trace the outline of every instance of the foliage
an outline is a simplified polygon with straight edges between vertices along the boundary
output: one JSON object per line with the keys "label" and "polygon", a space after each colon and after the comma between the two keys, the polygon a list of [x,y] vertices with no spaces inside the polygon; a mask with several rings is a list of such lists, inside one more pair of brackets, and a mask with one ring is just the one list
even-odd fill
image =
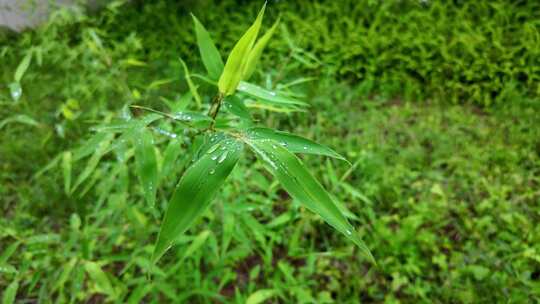
{"label": "foliage", "polygon": [[[419,103],[408,102],[408,98],[386,98],[400,93],[391,86],[373,85],[369,91],[375,94],[366,99],[367,88],[342,79],[334,71],[341,71],[340,55],[355,48],[350,43],[326,49],[317,38],[330,33],[329,23],[344,20],[330,15],[321,19],[320,11],[338,9],[330,3],[308,5],[296,12],[281,10],[281,25],[274,35],[280,39],[269,42],[261,66],[270,68],[268,78],[255,72],[250,82],[261,86],[242,88],[254,94],[277,83],[295,103],[276,107],[285,114],[267,114],[267,104],[252,103],[248,113],[233,99],[224,101],[224,114],[253,120],[260,124],[289,132],[283,134],[259,128],[269,136],[291,136],[291,131],[331,147],[353,163],[307,155],[299,156],[330,193],[376,257],[377,268],[358,256],[358,248],[289,196],[253,155],[245,152],[210,206],[157,265],[152,266],[151,256],[164,205],[190,160],[179,152],[199,144],[183,140],[191,133],[179,132],[175,140],[169,136],[185,118],[145,120],[163,134],[154,137],[155,159],[159,168],[155,207],[149,206],[136,172],[153,158],[138,165],[130,142],[117,146],[108,137],[126,130],[125,118],[132,115],[124,105],[135,104],[169,113],[181,111],[184,105],[195,106],[193,94],[178,94],[189,91],[186,75],[191,78],[205,106],[215,85],[205,83],[198,73],[204,69],[191,28],[193,20],[184,5],[193,5],[193,12],[221,44],[218,50],[229,50],[260,4],[219,2],[213,11],[203,11],[204,1],[166,7],[167,2],[130,6],[113,3],[96,16],[60,11],[46,27],[14,37],[4,36],[0,48],[0,202],[0,288],[4,302],[126,302],[255,303],[265,301],[289,303],[428,302],[485,302],[534,303],[540,296],[539,201],[540,128],[538,99],[519,82],[504,98],[487,109],[453,104],[444,97]],[[14,103],[10,90],[17,69],[31,52],[30,63],[20,78],[21,97]],[[536,3],[490,2],[516,8],[497,12],[512,15]],[[107,151],[102,157],[93,156],[94,169],[82,183],[78,181],[95,151]],[[509,53],[503,59],[515,66],[530,53]],[[294,30],[289,23],[313,21],[319,18],[321,23],[311,22],[320,34],[305,25]],[[267,11],[272,20],[278,8],[298,5],[282,1]],[[512,24],[510,17],[492,25],[496,31]],[[148,116],[145,110],[133,108],[135,121]],[[208,124],[209,120],[187,112],[199,124]],[[292,52],[283,28],[287,28],[295,47]],[[298,40],[298,32],[313,38],[310,42]],[[185,72],[177,54],[192,68]],[[307,71],[318,79],[296,77]],[[533,10],[520,17],[527,23]],[[375,42],[391,34],[382,32]],[[86,146],[69,151],[85,141]],[[457,9],[450,4],[431,3]],[[88,139],[89,128],[96,137]],[[424,84],[422,90],[437,87]],[[481,32],[483,23],[474,23]],[[345,71],[345,78],[356,77]]]}

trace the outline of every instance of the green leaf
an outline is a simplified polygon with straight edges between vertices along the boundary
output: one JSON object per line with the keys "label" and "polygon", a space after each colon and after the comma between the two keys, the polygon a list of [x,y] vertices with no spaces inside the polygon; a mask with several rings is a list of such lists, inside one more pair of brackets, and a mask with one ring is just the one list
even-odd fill
{"label": "green leaf", "polygon": [[94,283],[98,292],[106,294],[115,299],[115,292],[111,283],[105,272],[101,268],[96,262],[89,261],[85,263],[84,268]]}
{"label": "green leaf", "polygon": [[31,62],[32,56],[32,52],[28,52],[21,62],[20,63],[17,68],[14,75],[14,81],[19,84],[28,68]]}
{"label": "green leaf", "polygon": [[213,141],[213,146],[208,149],[191,167],[187,169],[177,186],[173,195],[167,207],[157,240],[152,259],[154,263],[172,246],[177,238],[188,229],[191,224],[206,210],[214,196],[234,167],[240,157],[243,146],[241,143],[229,137],[221,137],[222,139]]}
{"label": "green leaf", "polygon": [[253,97],[272,104],[284,105],[307,106],[306,102],[299,101],[286,96],[284,96],[275,92],[267,90],[257,85],[242,81],[238,87],[238,91],[242,92]]}
{"label": "green leaf", "polygon": [[7,288],[3,291],[2,303],[5,304],[10,304],[14,303],[19,285],[18,281],[13,281],[13,282],[9,284]]}
{"label": "green leaf", "polygon": [[210,77],[211,78],[217,80],[221,74],[224,68],[224,65],[220,54],[208,32],[199,20],[192,14],[192,16],[194,23],[197,42],[202,60],[205,67]]}
{"label": "green leaf", "polygon": [[72,153],[69,151],[67,151],[62,154],[62,166],[64,182],[64,192],[68,195],[70,194],[71,184],[71,179],[72,173],[71,175],[72,167]]}
{"label": "green leaf", "polygon": [[172,139],[167,146],[163,154],[163,158],[160,175],[160,179],[162,180],[168,177],[173,171],[175,167],[177,159],[182,151],[180,143],[178,139]]}
{"label": "green leaf", "polygon": [[137,137],[135,139],[135,163],[138,177],[143,189],[145,199],[152,207],[155,203],[155,198],[156,194],[158,177],[157,160],[153,142],[153,137],[150,131],[146,129],[141,129]]}
{"label": "green leaf", "polygon": [[184,71],[184,75],[189,88],[191,93],[193,97],[197,103],[198,107],[201,107],[202,103],[202,100],[195,85],[192,80],[188,69],[187,66],[184,61],[180,58],[180,61],[183,67]]}
{"label": "green leaf", "polygon": [[113,138],[115,134],[109,133],[105,133],[107,136],[95,146],[95,150],[94,152],[88,161],[86,167],[78,177],[71,191],[72,192],[80,186],[95,170],[102,156],[107,152]]}
{"label": "green leaf", "polygon": [[223,103],[225,109],[232,114],[242,119],[249,121],[252,119],[250,114],[249,111],[245,105],[242,100],[241,100],[237,97],[233,95],[234,96],[230,96],[226,97]]}
{"label": "green leaf", "polygon": [[359,238],[354,229],[341,212],[330,196],[317,180],[309,173],[301,161],[292,153],[275,141],[266,139],[258,140],[248,139],[246,142],[265,163],[269,165],[270,170],[290,195],[304,205],[310,210],[321,216],[327,223],[343,234],[357,245],[362,252],[370,261],[375,262],[373,257],[363,241]]}
{"label": "green leaf", "polygon": [[271,289],[260,289],[251,294],[246,301],[246,304],[257,304],[262,303],[269,299],[275,295],[277,294],[277,290]]}
{"label": "green leaf", "polygon": [[191,256],[195,252],[203,245],[210,234],[210,231],[206,230],[204,230],[198,234],[186,250],[181,260],[183,260]]}
{"label": "green leaf", "polygon": [[1,129],[6,125],[14,122],[28,125],[33,126],[39,126],[39,123],[35,120],[29,116],[22,114],[18,114],[20,115],[15,115],[7,118],[1,121],[0,122],[0,129]]}
{"label": "green leaf", "polygon": [[252,76],[259,61],[263,51],[270,39],[273,35],[279,23],[279,18],[274,24],[269,31],[268,31],[258,40],[249,54],[244,69],[244,73],[243,80],[248,80]]}
{"label": "green leaf", "polygon": [[232,95],[235,91],[243,76],[244,67],[247,61],[247,58],[257,37],[262,21],[266,5],[265,3],[259,13],[255,21],[249,29],[244,34],[236,44],[229,55],[222,74],[218,82],[219,92],[224,95]]}
{"label": "green leaf", "polygon": [[257,139],[270,139],[277,142],[288,150],[294,153],[300,153],[322,155],[342,160],[347,161],[345,158],[330,148],[307,139],[287,132],[277,131],[267,128],[257,127],[255,128],[250,128],[247,133],[250,138]]}

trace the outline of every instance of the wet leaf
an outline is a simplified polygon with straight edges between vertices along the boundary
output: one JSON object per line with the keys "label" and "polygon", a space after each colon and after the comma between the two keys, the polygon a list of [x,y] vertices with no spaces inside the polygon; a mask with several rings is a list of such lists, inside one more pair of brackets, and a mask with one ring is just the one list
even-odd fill
{"label": "wet leaf", "polygon": [[242,148],[242,144],[234,139],[227,137],[221,137],[221,140],[215,140],[212,145],[191,167],[187,169],[177,186],[173,195],[167,207],[155,247],[152,260],[155,262],[173,245],[175,240],[183,233],[187,230],[194,220],[198,218],[206,209],[221,186],[236,164],[241,154]]}
{"label": "wet leaf", "polygon": [[294,153],[300,153],[322,155],[342,160],[347,161],[345,158],[330,148],[312,141],[308,139],[289,133],[261,127],[257,127],[255,128],[250,128],[247,132],[250,137],[254,139],[270,139],[275,141],[288,150]]}
{"label": "wet leaf", "polygon": [[307,106],[308,104],[280,94],[273,91],[270,91],[254,84],[242,81],[238,87],[238,91],[242,92],[252,97],[272,104],[279,105],[284,105],[303,106]]}
{"label": "wet leaf", "polygon": [[135,144],[135,163],[138,177],[143,189],[145,199],[152,207],[155,203],[155,198],[157,189],[158,175],[157,160],[153,142],[153,137],[150,131],[146,129],[141,129],[137,136],[134,138]]}
{"label": "wet leaf", "polygon": [[248,140],[246,142],[254,151],[268,166],[271,172],[278,180],[288,193],[309,209],[317,214],[329,224],[344,235],[359,247],[363,255],[374,263],[374,259],[369,250],[364,243],[358,236],[352,226],[341,212],[325,189],[321,185],[308,171],[300,160],[291,152],[274,140]]}

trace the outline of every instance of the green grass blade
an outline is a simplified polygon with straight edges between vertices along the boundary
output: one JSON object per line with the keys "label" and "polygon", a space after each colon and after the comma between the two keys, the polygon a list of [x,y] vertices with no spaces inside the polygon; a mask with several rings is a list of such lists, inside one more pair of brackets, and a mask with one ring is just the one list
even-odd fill
{"label": "green grass blade", "polygon": [[191,78],[189,70],[187,66],[184,61],[180,58],[180,61],[184,70],[184,75],[190,91],[197,104],[198,107],[201,107],[202,103],[202,100],[198,92],[197,86],[194,84]]}
{"label": "green grass blade", "polygon": [[157,187],[158,175],[157,160],[153,142],[153,136],[149,130],[143,128],[134,139],[135,143],[135,162],[137,174],[142,187],[145,199],[152,207],[155,203],[155,199]]}
{"label": "green grass blade", "polygon": [[185,173],[178,184],[165,213],[154,251],[152,259],[154,263],[171,247],[176,239],[189,228],[193,221],[201,215],[209,205],[214,196],[234,167],[240,157],[242,149],[242,144],[231,138],[225,138],[220,141],[218,141],[195,162]]}
{"label": "green grass blade", "polygon": [[270,29],[266,32],[255,44],[248,57],[244,69],[244,73],[243,80],[248,80],[252,76],[259,61],[263,51],[269,41],[273,35],[279,23],[279,18]]}
{"label": "green grass blade", "polygon": [[257,37],[262,21],[266,5],[265,3],[251,27],[246,31],[233,48],[228,58],[221,76],[218,82],[218,87],[221,94],[230,95],[234,93],[243,76],[243,71],[249,54]]}
{"label": "green grass blade", "polygon": [[307,139],[287,132],[277,131],[267,128],[257,127],[255,128],[250,128],[247,133],[250,138],[257,139],[270,139],[277,142],[288,150],[294,153],[300,153],[322,155],[342,160],[347,161],[345,158],[330,148]]}
{"label": "green grass blade", "polygon": [[16,70],[14,75],[14,79],[16,83],[20,83],[21,80],[28,68],[31,62],[32,56],[32,52],[28,52],[21,62],[18,66]]}
{"label": "green grass blade", "polygon": [[289,106],[293,105],[298,106],[307,106],[306,102],[299,101],[289,97],[284,96],[273,91],[270,91],[254,84],[242,81],[238,87],[238,90],[250,96],[269,103],[276,105],[282,105]]}
{"label": "green grass blade", "polygon": [[62,166],[64,182],[64,191],[68,196],[70,193],[71,186],[72,168],[72,153],[71,151],[67,151],[62,154]]}
{"label": "green grass blade", "polygon": [[19,281],[13,281],[13,282],[9,284],[7,288],[3,291],[2,302],[2,304],[10,304],[14,303],[19,285]]}
{"label": "green grass blade", "polygon": [[288,193],[312,211],[318,214],[329,224],[344,235],[359,247],[363,255],[374,263],[374,259],[366,245],[358,236],[352,226],[341,212],[325,189],[321,185],[308,171],[300,160],[294,154],[283,147],[278,142],[271,140],[248,140],[247,143],[264,162],[269,166],[271,171]]}
{"label": "green grass blade", "polygon": [[192,16],[194,23],[196,37],[202,61],[211,79],[217,80],[221,74],[224,68],[224,64],[222,60],[221,56],[212,39],[210,35],[206,29],[198,19],[192,14]]}

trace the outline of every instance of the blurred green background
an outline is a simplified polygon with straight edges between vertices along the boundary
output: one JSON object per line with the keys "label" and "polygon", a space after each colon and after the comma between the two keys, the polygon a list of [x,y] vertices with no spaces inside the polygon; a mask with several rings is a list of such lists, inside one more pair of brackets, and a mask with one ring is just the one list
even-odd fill
{"label": "blurred green background", "polygon": [[[91,127],[118,114],[126,103],[165,109],[165,101],[176,101],[188,90],[178,58],[183,57],[194,73],[203,72],[189,15],[192,11],[210,31],[224,57],[255,16],[262,1],[157,1],[112,2],[93,13],[82,9],[58,10],[46,24],[19,34],[0,32],[0,289],[4,303],[246,303],[513,303],[540,303],[540,23],[540,1],[269,1],[264,25],[267,29],[280,14],[283,23],[267,50],[254,81],[262,85],[271,81],[289,82],[304,76],[315,79],[294,88],[311,106],[306,113],[256,113],[261,124],[302,135],[334,148],[354,165],[312,156],[302,157],[325,188],[352,211],[350,217],[378,262],[376,267],[363,259],[356,248],[319,218],[295,203],[251,156],[241,162],[208,211],[152,271],[148,264],[163,210],[187,160],[179,158],[177,171],[158,189],[158,205],[153,209],[145,203],[131,161],[122,166],[111,156],[103,158],[88,181],[71,194],[64,191],[63,152],[75,149],[92,135]],[[86,161],[72,160],[73,179],[85,169]],[[30,58],[24,75],[16,79],[24,58]],[[204,103],[210,102],[210,88],[201,85]]]}

